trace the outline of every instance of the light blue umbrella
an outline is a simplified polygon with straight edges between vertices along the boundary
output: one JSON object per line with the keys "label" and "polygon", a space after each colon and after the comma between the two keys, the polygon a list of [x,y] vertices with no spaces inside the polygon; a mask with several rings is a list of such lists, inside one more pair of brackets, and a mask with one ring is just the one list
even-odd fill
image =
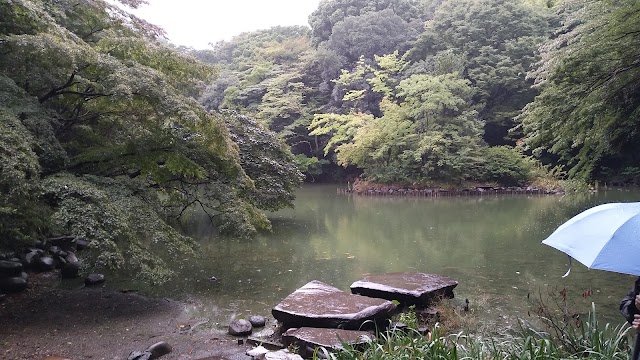
{"label": "light blue umbrella", "polygon": [[575,216],[560,226],[546,239],[542,243],[555,248],[567,254],[572,258],[577,260],[591,269],[597,269],[632,275],[640,276],[640,202],[633,203],[610,203],[593,207]]}

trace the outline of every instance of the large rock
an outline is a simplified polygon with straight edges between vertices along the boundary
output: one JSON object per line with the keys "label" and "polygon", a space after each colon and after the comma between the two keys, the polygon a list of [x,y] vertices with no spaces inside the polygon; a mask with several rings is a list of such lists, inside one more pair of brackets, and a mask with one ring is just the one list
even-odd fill
{"label": "large rock", "polygon": [[62,262],[63,264],[61,271],[61,276],[65,279],[78,277],[80,268],[80,262],[74,253],[68,253]]}
{"label": "large rock", "polygon": [[360,329],[363,325],[367,327],[373,327],[377,324],[382,327],[386,326],[386,322],[395,311],[396,305],[390,301],[349,294],[331,286],[318,281],[311,281],[288,296],[272,309],[273,316],[282,323],[283,329],[295,327],[310,327],[356,329]]}
{"label": "large rock", "polygon": [[318,328],[290,328],[282,336],[282,341],[285,346],[295,345],[299,350],[298,353],[304,357],[308,357],[313,355],[316,348],[323,347],[330,351],[344,350],[343,344],[347,344],[355,346],[367,344],[372,341],[373,337],[371,333],[363,331],[338,329]]}
{"label": "large rock", "polygon": [[435,299],[439,297],[453,298],[453,289],[457,286],[458,282],[447,277],[433,274],[406,272],[364,276],[366,277],[355,282],[351,285],[352,293],[370,297],[392,300],[396,300],[403,306],[427,306]]}
{"label": "large rock", "polygon": [[22,272],[23,271],[23,267],[22,263],[13,261],[5,260],[0,260],[0,277],[6,277],[19,276]]}
{"label": "large rock", "polygon": [[72,251],[76,250],[76,236],[62,236],[61,237],[51,238],[45,240],[46,244],[51,246],[55,246],[65,251]]}
{"label": "large rock", "polygon": [[0,278],[0,293],[11,293],[23,291],[27,288],[28,284],[27,280],[21,277],[9,277],[7,278]]}
{"label": "large rock", "polygon": [[36,264],[37,260],[45,253],[40,249],[31,249],[30,251],[24,254],[22,261],[23,265],[28,268],[32,269],[36,267]]}
{"label": "large rock", "polygon": [[49,256],[43,256],[38,258],[35,262],[35,266],[37,270],[42,271],[50,271],[56,268],[56,264],[55,259]]}

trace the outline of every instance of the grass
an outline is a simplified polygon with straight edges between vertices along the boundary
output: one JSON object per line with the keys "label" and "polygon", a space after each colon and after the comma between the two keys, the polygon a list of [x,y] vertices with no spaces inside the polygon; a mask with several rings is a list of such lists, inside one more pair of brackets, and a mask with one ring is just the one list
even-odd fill
{"label": "grass", "polygon": [[[565,324],[561,317],[541,319],[551,331],[539,330],[524,322],[520,322],[520,328],[510,333],[485,336],[464,331],[457,333],[445,333],[440,323],[434,324],[429,335],[424,335],[412,327],[408,329],[382,332],[362,351],[346,345],[344,351],[329,354],[322,349],[323,358],[334,360],[350,360],[354,359],[373,360],[418,360],[422,359],[455,360],[535,360],[585,359],[592,360],[627,360],[631,352],[629,328],[625,323],[615,327],[608,324],[601,327],[597,320],[595,307],[592,303],[592,308],[587,320],[581,321],[572,320]],[[411,311],[402,315],[406,324],[417,324]],[[314,359],[321,358],[317,354]]]}

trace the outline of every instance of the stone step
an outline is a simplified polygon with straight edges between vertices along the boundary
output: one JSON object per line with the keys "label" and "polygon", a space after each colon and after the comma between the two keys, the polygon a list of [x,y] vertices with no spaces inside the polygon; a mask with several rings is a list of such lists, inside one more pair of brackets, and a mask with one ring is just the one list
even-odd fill
{"label": "stone step", "polygon": [[352,293],[364,296],[375,298],[398,301],[403,306],[411,306],[426,307],[439,297],[454,298],[453,290],[458,284],[458,282],[448,277],[434,274],[421,273],[415,272],[398,272],[396,273],[391,273],[372,275],[368,275],[353,283],[350,288]]}
{"label": "stone step", "polygon": [[372,333],[364,331],[336,329],[320,328],[312,328],[305,327],[301,328],[292,328],[287,330],[282,336],[282,341],[285,346],[293,345],[297,347],[299,354],[305,358],[313,356],[316,349],[322,347],[330,352],[344,349],[343,345],[347,344],[355,346],[367,344],[372,341],[373,337]]}
{"label": "stone step", "polygon": [[314,280],[293,292],[272,309],[272,313],[275,319],[282,323],[283,330],[295,327],[358,329],[364,328],[387,327],[388,321],[395,311],[396,305],[391,301],[350,294],[319,281]]}

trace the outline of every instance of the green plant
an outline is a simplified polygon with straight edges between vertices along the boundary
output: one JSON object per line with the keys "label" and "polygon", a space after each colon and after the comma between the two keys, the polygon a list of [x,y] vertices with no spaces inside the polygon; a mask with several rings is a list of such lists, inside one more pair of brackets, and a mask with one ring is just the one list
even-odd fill
{"label": "green plant", "polygon": [[[433,326],[429,335],[425,336],[413,328],[402,331],[389,330],[381,333],[363,350],[344,344],[344,350],[336,353],[329,353],[322,351],[324,358],[335,360],[353,360],[357,359],[378,360],[418,359],[467,360],[475,359],[488,360],[554,360],[567,359],[620,360],[627,359],[630,349],[627,339],[628,326],[622,325],[613,327],[608,324],[603,327],[599,325],[593,303],[588,319],[584,321],[571,317],[563,317],[564,311],[555,312],[545,303],[547,317],[542,316],[541,319],[554,322],[556,330],[546,331],[540,330],[525,322],[521,322],[519,330],[501,334],[472,334],[461,332],[449,334],[443,333],[441,324],[437,323]],[[320,351],[316,351],[313,358],[318,360]],[[411,318],[411,310],[403,316]]]}
{"label": "green plant", "polygon": [[525,157],[519,149],[507,146],[497,146],[495,147],[488,147],[483,150],[486,160],[481,170],[480,168],[481,176],[484,180],[510,186],[523,185],[529,181],[532,171],[533,166],[532,161]]}

